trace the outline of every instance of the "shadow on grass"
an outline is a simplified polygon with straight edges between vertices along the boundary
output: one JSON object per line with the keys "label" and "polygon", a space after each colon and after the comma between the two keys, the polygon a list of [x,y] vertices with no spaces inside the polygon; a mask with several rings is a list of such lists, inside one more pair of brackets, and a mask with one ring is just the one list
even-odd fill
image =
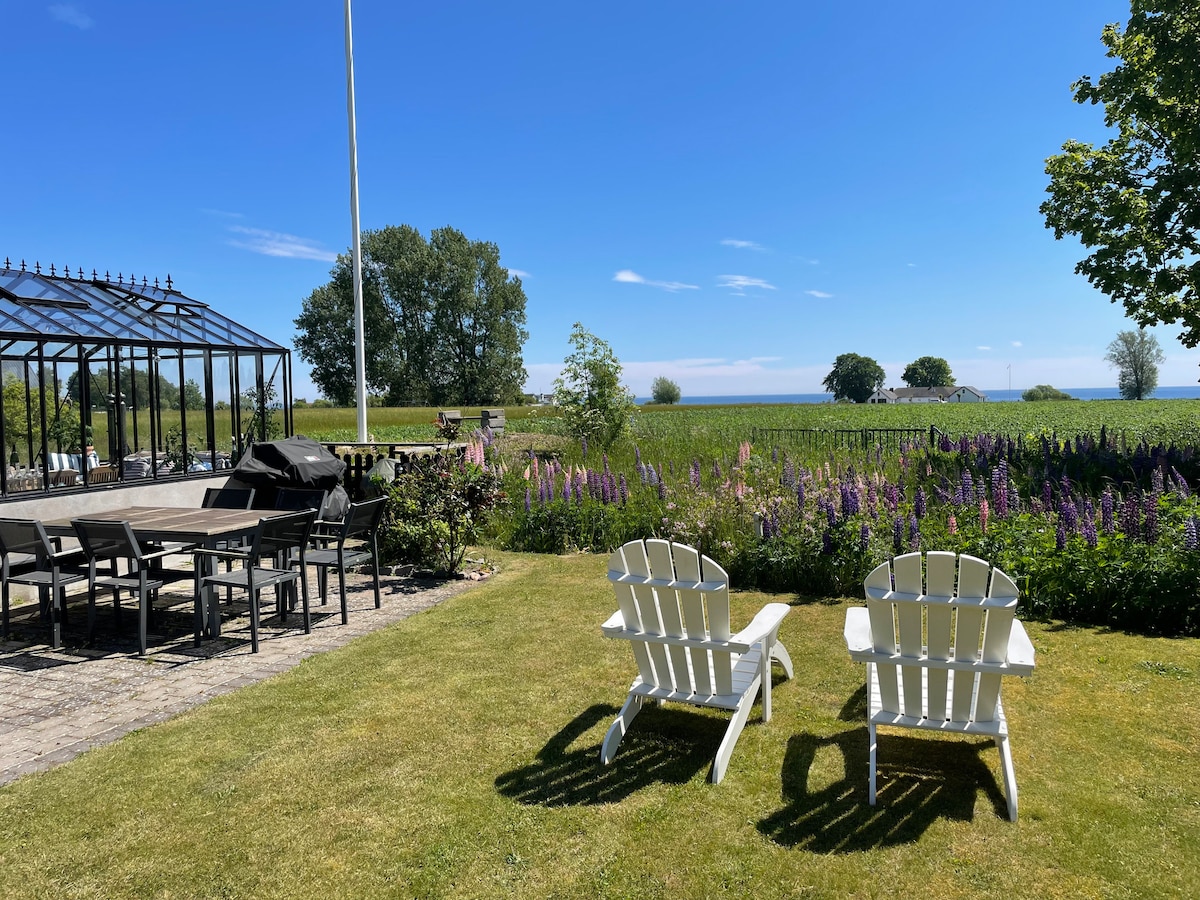
{"label": "shadow on grass", "polygon": [[547,742],[532,764],[501,774],[494,783],[501,794],[522,803],[549,806],[584,805],[615,803],[654,783],[683,784],[710,766],[728,722],[689,711],[649,706],[639,714],[633,727],[624,738],[613,762],[606,767],[599,762],[599,743],[575,746],[579,738],[603,722],[606,726],[618,713],[618,707],[597,703],[574,718]]}
{"label": "shadow on grass", "polygon": [[[879,739],[878,794],[875,808],[868,804],[868,729],[864,726],[826,737],[803,733],[789,739],[782,770],[783,794],[786,806],[757,823],[759,831],[780,845],[824,853],[847,853],[915,842],[939,818],[968,822],[973,818],[977,791],[984,790],[999,817],[1008,818],[1005,799],[990,768],[981,757],[982,752],[995,746],[990,740],[934,740],[882,732]],[[813,768],[818,757],[831,750],[840,755],[840,778],[823,784]]]}

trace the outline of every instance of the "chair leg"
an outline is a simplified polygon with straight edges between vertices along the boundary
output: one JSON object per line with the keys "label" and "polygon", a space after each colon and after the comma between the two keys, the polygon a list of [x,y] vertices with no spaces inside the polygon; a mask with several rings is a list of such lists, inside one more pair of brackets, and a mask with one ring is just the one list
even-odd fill
{"label": "chair leg", "polygon": [[251,590],[249,599],[250,613],[251,634],[252,652],[257,654],[259,647],[259,596],[257,592]]}
{"label": "chair leg", "polygon": [[51,645],[52,649],[59,649],[61,645],[61,632],[60,609],[65,609],[65,587],[60,585],[57,568],[52,573],[52,580],[50,592]]}
{"label": "chair leg", "polygon": [[1002,735],[994,738],[1000,754],[1002,774],[1006,794],[1010,821],[1017,822],[1018,812],[1018,796],[1010,745],[1007,735]]}
{"label": "chair leg", "polygon": [[2,595],[2,636],[5,641],[9,638],[10,589],[7,577],[0,588],[0,595]]}
{"label": "chair leg", "polygon": [[736,743],[745,725],[752,707],[754,697],[757,691],[751,690],[744,694],[735,712],[719,747],[713,765],[710,781],[714,784],[718,784],[723,778]]}
{"label": "chair leg", "polygon": [[138,634],[139,644],[139,655],[145,656],[147,652],[147,635],[152,592],[147,590],[139,591],[139,630]]}
{"label": "chair leg", "polygon": [[779,661],[786,673],[789,679],[794,678],[794,673],[792,661],[786,649],[782,643],[776,641],[772,644],[771,651],[771,658]]}
{"label": "chair leg", "polygon": [[869,741],[869,805],[876,806],[877,755],[877,729],[874,723],[868,723]]}
{"label": "chair leg", "polygon": [[302,596],[301,600],[303,619],[303,627],[306,634],[311,632],[311,619],[307,580],[307,567],[302,567],[300,575],[299,588]]}
{"label": "chair leg", "polygon": [[380,581],[378,561],[373,556],[372,561],[372,569],[375,605],[376,610],[381,608],[381,600]]}
{"label": "chair leg", "polygon": [[203,590],[200,574],[200,563],[194,565],[194,591],[193,595],[194,613],[194,646],[198,648],[201,644],[205,613],[204,604],[202,596]]}
{"label": "chair leg", "polygon": [[343,625],[348,624],[348,606],[346,586],[346,577],[344,568],[339,568],[338,574],[340,594],[341,614],[341,621]]}
{"label": "chair leg", "polygon": [[643,696],[631,693],[614,721],[608,730],[602,744],[600,759],[602,764],[607,765],[611,763],[619,745],[633,720],[641,710],[646,700]]}

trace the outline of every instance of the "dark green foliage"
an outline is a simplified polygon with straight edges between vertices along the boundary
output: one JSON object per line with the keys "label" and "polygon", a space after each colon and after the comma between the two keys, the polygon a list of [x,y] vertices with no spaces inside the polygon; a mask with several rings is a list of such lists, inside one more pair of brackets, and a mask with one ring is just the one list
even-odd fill
{"label": "dark green foliage", "polygon": [[[526,339],[525,296],[520,281],[500,265],[496,244],[470,240],[452,227],[433,230],[428,241],[414,227],[391,227],[363,233],[363,297],[367,387],[383,396],[388,406],[495,405],[518,402],[526,378],[521,349]],[[324,395],[343,407],[354,404],[356,393],[354,346],[352,260],[342,254],[331,272],[332,281],[312,291],[295,322],[299,333],[295,342],[301,358],[313,366],[312,379]]]}
{"label": "dark green foliage", "polygon": [[379,533],[380,558],[385,564],[410,563],[441,573],[455,572],[461,565],[467,545],[477,541],[479,528],[485,523],[489,512],[503,495],[499,491],[499,479],[494,473],[477,464],[450,454],[438,454],[414,458],[407,470],[393,483],[385,487],[389,501]]}
{"label": "dark green foliage", "polygon": [[652,384],[651,396],[654,403],[667,405],[678,403],[681,397],[681,391],[679,385],[666,377],[661,376],[656,378]]}
{"label": "dark green foliage", "polygon": [[1070,395],[1057,389],[1050,385],[1042,384],[1028,389],[1022,393],[1022,400],[1027,402],[1046,401],[1057,401],[1070,400],[1075,399]]}
{"label": "dark green foliage", "polygon": [[1178,323],[1182,328],[1180,339],[1187,348],[1200,344],[1200,268],[1195,261],[1200,248],[1200,117],[1197,113],[1196,59],[1200,59],[1200,23],[1194,0],[1131,0],[1131,16],[1124,31],[1117,25],[1105,26],[1101,40],[1118,66],[1095,81],[1086,75],[1072,86],[1076,103],[1104,105],[1105,121],[1117,134],[1101,147],[1073,140],[1063,144],[1063,153],[1047,159],[1050,198],[1039,208],[1058,239],[1071,234],[1093,252],[1074,268],[1102,292],[1124,305],[1127,315],[1143,327],[1159,323]]}
{"label": "dark green foliage", "polygon": [[873,392],[881,387],[886,376],[884,371],[874,359],[851,353],[846,353],[838,356],[829,375],[824,379],[823,385],[827,391],[833,394],[835,400],[850,400],[857,403],[864,403]]}
{"label": "dark green foliage", "polygon": [[905,367],[901,377],[903,381],[910,387],[928,387],[951,386],[955,384],[950,366],[944,358],[929,356],[922,356]]}

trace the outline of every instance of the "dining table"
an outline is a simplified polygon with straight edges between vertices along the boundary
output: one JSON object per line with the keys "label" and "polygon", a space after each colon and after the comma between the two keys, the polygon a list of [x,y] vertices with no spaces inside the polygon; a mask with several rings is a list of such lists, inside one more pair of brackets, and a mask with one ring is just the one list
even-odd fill
{"label": "dining table", "polygon": [[[72,537],[76,534],[71,520],[78,518],[128,522],[136,538],[141,542],[165,543],[174,542],[215,550],[220,544],[246,537],[256,530],[261,519],[276,513],[265,510],[147,506],[130,506],[77,516],[42,521],[47,533],[53,537]],[[214,638],[220,634],[220,614],[215,591],[212,587],[205,587],[201,597],[207,637]],[[216,560],[210,556],[202,555],[197,558],[202,566],[201,577],[215,573]]]}

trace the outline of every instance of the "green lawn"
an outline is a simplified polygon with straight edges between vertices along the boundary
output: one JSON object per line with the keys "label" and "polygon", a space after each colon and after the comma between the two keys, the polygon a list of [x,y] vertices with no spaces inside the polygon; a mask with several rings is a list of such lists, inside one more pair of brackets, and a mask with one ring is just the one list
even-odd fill
{"label": "green lawn", "polygon": [[[720,786],[705,780],[726,718],[674,706],[641,714],[610,768],[597,764],[598,745],[635,672],[629,647],[598,635],[613,603],[601,556],[550,557],[498,555],[503,574],[478,589],[261,683],[0,790],[0,896],[13,897],[746,897],[1162,897],[1190,895],[1200,866],[1200,793],[1195,774],[1200,735],[1200,641],[1155,639],[1034,622],[1028,628],[1040,656],[1034,677],[1005,685],[1022,814],[1017,824],[1007,822],[995,748],[990,743],[886,733],[881,740],[880,806],[867,805],[863,670],[847,659],[841,635],[845,603],[795,605],[780,633],[796,664],[796,677],[777,688],[774,721],[764,726],[754,713]],[[741,592],[733,598],[739,626],[767,599],[788,599]]]}

